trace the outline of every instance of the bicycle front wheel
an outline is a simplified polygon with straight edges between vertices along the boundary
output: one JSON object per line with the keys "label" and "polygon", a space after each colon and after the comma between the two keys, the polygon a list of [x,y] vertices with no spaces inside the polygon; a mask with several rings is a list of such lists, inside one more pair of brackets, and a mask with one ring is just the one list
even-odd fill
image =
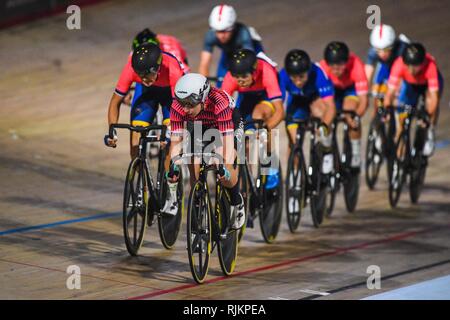
{"label": "bicycle front wheel", "polygon": [[127,250],[132,256],[136,256],[142,245],[147,225],[148,213],[148,178],[145,171],[145,164],[140,158],[135,158],[130,164],[127,173],[124,190],[123,211],[123,229],[125,242]]}
{"label": "bicycle front wheel", "polygon": [[377,181],[382,163],[383,157],[381,150],[383,147],[381,142],[382,136],[380,131],[376,126],[375,120],[373,120],[370,125],[367,141],[366,150],[366,154],[365,173],[366,183],[370,190],[373,190]]}
{"label": "bicycle front wheel", "polygon": [[298,227],[301,219],[301,214],[306,202],[306,169],[301,149],[293,149],[289,157],[286,181],[286,209],[288,225],[290,232],[294,233]]}
{"label": "bicycle front wheel", "polygon": [[395,208],[399,200],[403,186],[406,176],[406,169],[405,171],[406,164],[407,144],[407,140],[404,134],[402,134],[396,146],[395,155],[390,156],[389,173],[389,201],[392,208]]}
{"label": "bicycle front wheel", "polygon": [[200,284],[204,281],[208,272],[211,250],[211,244],[212,240],[211,235],[211,206],[206,188],[202,182],[198,181],[192,187],[189,198],[187,216],[187,247],[189,263],[192,275],[195,281]]}
{"label": "bicycle front wheel", "polygon": [[264,202],[263,207],[260,213],[259,219],[261,231],[264,239],[266,243],[273,243],[278,233],[281,221],[282,216],[283,202],[283,186],[282,177],[281,164],[279,164],[278,169],[279,176],[279,180],[277,186],[272,189],[266,189],[267,177],[266,175],[261,176],[262,186],[261,190],[263,194],[262,198]]}
{"label": "bicycle front wheel", "polygon": [[312,162],[310,165],[312,169],[311,176],[312,190],[310,198],[310,206],[312,219],[314,227],[318,228],[323,221],[324,214],[326,209],[326,205],[327,185],[323,180],[323,176],[321,172],[322,164],[322,160],[317,149],[319,147],[315,146],[313,152]]}
{"label": "bicycle front wheel", "polygon": [[229,196],[225,190],[219,186],[218,191],[216,209],[215,213],[217,222],[219,227],[220,236],[217,243],[218,245],[218,253],[220,265],[223,273],[228,276],[232,274],[235,268],[238,250],[238,230],[229,230],[230,225],[229,220],[231,209]]}
{"label": "bicycle front wheel", "polygon": [[244,202],[244,207],[246,215],[245,216],[245,221],[243,226],[238,232],[238,242],[240,242],[243,237],[245,233],[249,216],[250,212],[249,199],[249,189],[246,172],[246,168],[244,164],[241,164],[239,168],[239,181],[238,181],[240,189],[240,192],[243,198]]}
{"label": "bicycle front wheel", "polygon": [[423,147],[425,139],[425,129],[421,128],[417,128],[416,132],[416,136],[414,142],[415,146],[414,147],[415,151],[412,157],[410,180],[410,186],[409,190],[411,202],[413,203],[417,203],[421,193],[424,183],[428,161],[426,156],[423,155]]}
{"label": "bicycle front wheel", "polygon": [[345,159],[346,159],[345,163],[343,164],[344,168],[343,186],[344,190],[344,198],[347,211],[351,213],[355,211],[359,195],[360,177],[360,168],[352,168],[350,164],[351,163],[352,151],[349,137],[347,136],[344,141],[344,154],[346,155]]}
{"label": "bicycle front wheel", "polygon": [[[184,199],[183,182],[181,172],[180,173],[179,180],[177,190],[178,210],[176,215],[174,216],[162,213],[158,217],[158,226],[160,238],[163,245],[166,249],[172,249],[176,242],[181,226],[184,208]],[[164,192],[161,192],[160,203],[164,204],[168,190],[167,183],[163,173],[162,175],[162,183],[161,187]]]}

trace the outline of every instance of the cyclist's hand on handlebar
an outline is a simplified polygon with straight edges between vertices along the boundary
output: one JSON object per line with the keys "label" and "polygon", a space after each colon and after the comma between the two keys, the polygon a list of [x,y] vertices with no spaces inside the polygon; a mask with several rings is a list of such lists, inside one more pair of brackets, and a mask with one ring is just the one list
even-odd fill
{"label": "cyclist's hand on handlebar", "polygon": [[220,169],[217,175],[218,175],[218,180],[221,182],[225,182],[230,180],[231,178],[231,174],[229,170],[224,166],[221,170]]}
{"label": "cyclist's hand on handlebar", "polygon": [[166,172],[166,178],[168,182],[173,183],[177,182],[180,174],[180,167],[176,164],[171,163],[170,167],[168,172]]}
{"label": "cyclist's hand on handlebar", "polygon": [[357,129],[358,128],[360,124],[360,120],[359,116],[354,117],[348,116],[347,117],[347,122],[349,126],[353,129]]}
{"label": "cyclist's hand on handlebar", "polygon": [[111,147],[115,148],[117,145],[118,138],[115,129],[114,131],[114,136],[111,138],[108,134],[104,136],[104,143],[107,147]]}

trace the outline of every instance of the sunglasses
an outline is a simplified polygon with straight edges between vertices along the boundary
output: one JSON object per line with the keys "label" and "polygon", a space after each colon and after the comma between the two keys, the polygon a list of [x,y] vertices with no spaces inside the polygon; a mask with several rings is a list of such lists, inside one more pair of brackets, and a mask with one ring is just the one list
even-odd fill
{"label": "sunglasses", "polygon": [[152,68],[141,73],[137,72],[137,73],[140,78],[153,77],[157,75],[159,70],[159,66],[158,68]]}
{"label": "sunglasses", "polygon": [[201,97],[196,94],[191,94],[191,95],[185,98],[176,98],[179,103],[184,107],[191,109],[197,106],[201,101]]}

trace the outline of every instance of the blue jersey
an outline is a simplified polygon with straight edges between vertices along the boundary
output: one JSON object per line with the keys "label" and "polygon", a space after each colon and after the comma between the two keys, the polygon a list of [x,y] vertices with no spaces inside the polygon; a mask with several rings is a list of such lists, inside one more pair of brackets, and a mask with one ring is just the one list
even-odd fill
{"label": "blue jersey", "polygon": [[407,43],[399,39],[397,39],[394,43],[392,50],[392,54],[387,61],[383,61],[378,57],[376,49],[375,50],[372,46],[368,51],[368,52],[366,60],[366,64],[374,67],[378,64],[376,63],[381,63],[385,64],[390,70],[390,68],[397,57],[401,56],[403,52],[407,45]]}
{"label": "blue jersey", "polygon": [[249,29],[245,25],[241,23],[236,23],[231,38],[227,43],[223,44],[218,40],[215,34],[215,31],[211,29],[207,32],[204,39],[204,43],[203,50],[212,53],[215,46],[216,46],[222,49],[227,58],[230,58],[233,53],[237,50],[242,49],[249,49],[257,53],[262,50],[261,44],[256,41],[252,39]]}
{"label": "blue jersey", "polygon": [[311,101],[318,97],[323,98],[335,95],[334,94],[334,89],[331,81],[320,67],[318,64],[312,64],[311,68],[308,73],[308,79],[303,88],[298,88],[291,80],[285,69],[280,70],[280,85],[283,100],[286,106],[290,106],[294,101],[296,97],[301,97]]}

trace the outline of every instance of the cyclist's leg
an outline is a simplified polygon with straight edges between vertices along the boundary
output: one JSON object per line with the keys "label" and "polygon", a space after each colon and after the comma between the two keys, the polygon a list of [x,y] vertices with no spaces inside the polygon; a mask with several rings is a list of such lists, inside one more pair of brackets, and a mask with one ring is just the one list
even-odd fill
{"label": "cyclist's leg", "polygon": [[310,111],[309,107],[305,101],[305,104],[292,103],[287,107],[286,114],[286,128],[288,135],[290,143],[289,144],[289,152],[292,145],[296,144],[296,135],[298,127],[298,124],[292,123],[291,119],[301,120],[305,120],[309,119]]}
{"label": "cyclist's leg", "polygon": [[[168,128],[167,134],[166,137],[170,137],[170,107],[172,103],[172,98],[170,88],[163,88],[165,89],[161,89],[161,91],[159,95],[159,103],[161,107],[163,118],[162,124],[167,126]],[[166,153],[165,163],[165,167],[169,167],[171,158],[169,152]],[[163,148],[167,143],[171,142],[167,139],[160,144]]]}
{"label": "cyclist's leg", "polygon": [[[228,191],[230,196],[231,212],[231,217],[234,218],[232,228],[238,229],[242,227],[245,222],[245,212],[244,199],[240,193],[239,174],[239,169],[237,155],[240,146],[243,127],[243,120],[238,109],[233,110],[233,121],[235,130],[234,134],[223,135],[222,144],[226,146],[226,153],[224,156],[225,161],[224,165],[230,174],[230,179],[221,183]],[[233,150],[230,154],[227,150]]]}
{"label": "cyclist's leg", "polygon": [[[349,134],[352,152],[352,156],[351,165],[352,167],[359,168],[361,163],[361,134],[362,136],[361,124],[356,128],[349,127]],[[347,111],[356,111],[359,103],[359,98],[356,94],[355,88],[352,86],[345,91],[342,108]],[[349,115],[346,119],[350,119]]]}
{"label": "cyclist's leg", "polygon": [[426,109],[428,113],[430,116],[431,124],[436,125],[438,120],[439,112],[439,105],[443,90],[443,78],[440,72],[438,72],[439,90],[437,93],[437,104],[436,108],[433,108],[432,101],[432,93],[428,90],[426,90],[425,99],[425,103]]}
{"label": "cyclist's leg", "polygon": [[[150,96],[141,95],[132,106],[130,116],[130,121],[133,126],[149,126],[156,113],[158,102]],[[131,158],[135,158],[138,154],[138,149],[140,134],[136,132],[131,132],[130,137],[130,154]]]}
{"label": "cyclist's leg", "polygon": [[[293,123],[289,119],[303,120],[307,120],[310,115],[310,110],[308,106],[303,105],[299,105],[295,106],[292,104],[288,106],[286,114],[286,129],[289,138],[288,151],[287,157],[289,158],[289,155],[292,150],[292,147],[297,143],[296,138],[298,128],[299,124]],[[298,157],[294,157],[294,166],[297,167],[298,165]],[[299,142],[303,144],[303,141]]]}
{"label": "cyclist's leg", "polygon": [[[267,176],[267,180],[265,186],[266,189],[271,189],[275,188],[279,185],[280,179],[280,174],[278,164],[279,160],[280,161],[279,157],[275,158],[272,156],[272,152],[274,149],[272,138],[272,134],[268,131],[267,140],[267,156],[270,161],[263,160],[262,164],[262,168],[265,168],[267,170],[263,170],[263,174]],[[266,122],[270,117],[272,117],[275,111],[275,108],[269,100],[263,100],[256,104],[252,113],[253,119],[261,119]],[[273,160],[278,161],[275,164]]]}
{"label": "cyclist's leg", "polygon": [[379,99],[383,99],[385,94],[387,91],[387,83],[389,76],[390,71],[388,65],[384,63],[378,63],[375,72],[372,90],[373,100],[373,104],[372,119],[374,119],[377,113]]}
{"label": "cyclist's leg", "polygon": [[[240,93],[236,101],[236,107],[239,111],[242,118],[244,122],[248,122],[252,120],[252,115],[253,107],[257,100],[252,94],[244,93]],[[245,143],[245,155],[249,164],[254,164],[253,157],[254,153],[250,154],[250,147],[252,147],[250,144],[250,139],[244,139]],[[253,137],[256,128],[253,124],[249,124],[244,126],[245,137]],[[252,157],[249,156],[252,155]]]}
{"label": "cyclist's leg", "polygon": [[[269,100],[262,100],[255,105],[252,112],[252,118],[255,119],[261,119],[265,121],[265,122],[274,114],[275,110],[275,108]],[[268,138],[268,143],[267,147],[268,149],[268,153],[270,153],[272,148],[271,141],[271,136],[269,133]]]}
{"label": "cyclist's leg", "polygon": [[424,155],[429,156],[433,155],[435,147],[435,127],[437,123],[439,115],[439,110],[440,110],[439,106],[443,88],[443,80],[442,76],[439,72],[438,74],[439,88],[438,92],[432,92],[427,88],[424,95],[425,101],[425,106],[426,110],[430,117],[430,124],[427,130],[426,139],[423,150]]}
{"label": "cyclist's leg", "polygon": [[403,127],[404,121],[407,115],[404,108],[405,105],[415,106],[417,103],[421,93],[417,90],[417,86],[412,85],[404,81],[403,81],[400,87],[398,99],[398,104],[396,110],[396,128],[400,129],[396,131],[396,137],[395,141],[397,141],[403,131]]}

